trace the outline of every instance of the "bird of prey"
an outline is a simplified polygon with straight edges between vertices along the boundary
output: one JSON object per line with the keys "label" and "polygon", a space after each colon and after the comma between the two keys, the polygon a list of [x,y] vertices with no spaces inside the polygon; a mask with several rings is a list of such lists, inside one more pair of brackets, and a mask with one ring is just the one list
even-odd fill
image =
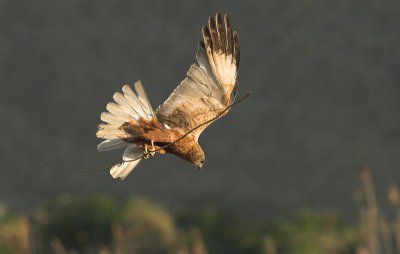
{"label": "bird of prey", "polygon": [[232,29],[229,18],[225,14],[224,21],[218,12],[215,17],[209,17],[207,26],[202,27],[202,34],[203,40],[200,42],[196,56],[197,62],[191,65],[184,80],[179,84],[166,101],[154,111],[140,81],[135,82],[134,91],[128,84],[122,87],[123,93],[116,92],[112,98],[116,101],[107,104],[106,108],[108,112],[103,112],[100,117],[103,122],[98,126],[97,137],[105,140],[97,146],[98,151],[107,151],[121,148],[125,148],[122,162],[113,166],[110,171],[113,178],[123,179],[135,168],[142,158],[147,159],[149,155],[153,156],[156,152],[161,154],[168,153],[173,154],[192,163],[200,169],[205,161],[205,155],[198,142],[199,137],[203,130],[212,122],[226,114],[229,106],[235,99],[238,88],[237,78],[240,55],[238,36]]}

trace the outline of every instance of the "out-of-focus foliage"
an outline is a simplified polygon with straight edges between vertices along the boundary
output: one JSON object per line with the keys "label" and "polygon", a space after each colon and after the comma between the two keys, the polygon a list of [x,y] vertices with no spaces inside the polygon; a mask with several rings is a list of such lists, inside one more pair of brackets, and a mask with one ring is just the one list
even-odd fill
{"label": "out-of-focus foliage", "polygon": [[31,224],[27,217],[23,216],[15,215],[8,213],[4,205],[0,204],[0,253],[5,254],[22,254],[35,253],[36,250],[33,237],[33,233]]}
{"label": "out-of-focus foliage", "polygon": [[41,232],[45,242],[48,242],[55,238],[61,239],[62,243],[70,248],[82,250],[90,250],[99,246],[111,244],[112,235],[111,230],[112,222],[121,215],[121,210],[116,201],[108,197],[102,196],[85,199],[63,195],[47,206],[38,211],[39,217],[37,221],[38,230]]}
{"label": "out-of-focus foliage", "polygon": [[[344,225],[335,214],[327,213],[304,213],[293,218],[280,219],[273,222],[245,220],[210,209],[202,212],[176,211],[172,212],[149,200],[141,198],[133,198],[125,202],[118,202],[109,197],[101,196],[90,198],[80,198],[68,196],[62,196],[53,202],[37,210],[34,216],[16,216],[4,211],[1,218],[0,243],[0,253],[54,253],[58,254],[81,253],[113,253],[120,254],[143,253],[147,254],[166,253],[192,254],[223,253],[233,254],[238,253],[309,253],[346,253],[357,243],[356,232],[352,227]],[[33,238],[33,232],[37,237]]]}
{"label": "out-of-focus foliage", "polygon": [[212,211],[208,211],[200,215],[188,214],[178,217],[178,222],[182,225],[188,226],[192,223],[197,224],[204,234],[210,253],[288,253],[298,254],[329,253],[351,253],[359,239],[359,234],[355,227],[345,224],[338,215],[332,212],[318,212],[304,211],[290,218],[282,218],[270,222],[266,221],[243,221],[228,215],[223,215]]}
{"label": "out-of-focus foliage", "polygon": [[174,220],[171,214],[164,209],[154,203],[144,199],[139,198],[128,201],[126,205],[122,208],[123,212],[121,217],[114,227],[114,237],[117,250],[118,250],[124,253],[168,253],[173,250],[178,240],[178,235]]}
{"label": "out-of-focus foliage", "polygon": [[0,206],[0,254],[35,254],[39,253],[72,254],[80,253],[85,254],[201,254],[216,253],[240,254],[244,253],[259,254],[371,254],[375,253],[390,254],[397,253],[400,248],[400,216],[399,195],[396,186],[389,186],[388,199],[398,213],[394,220],[386,217],[380,211],[371,176],[368,170],[364,170],[361,176],[362,188],[354,193],[355,202],[359,205],[360,223],[358,227],[347,224],[335,212],[319,212],[306,210],[289,217],[283,217],[270,221],[240,218],[211,209],[199,212],[180,210],[172,211],[144,198],[136,197],[122,202],[106,196],[98,196],[89,198],[62,196],[45,206],[38,208],[36,212],[30,215],[20,215],[9,212],[4,205]]}
{"label": "out-of-focus foliage", "polygon": [[308,254],[329,253],[351,253],[359,239],[359,234],[355,228],[347,226],[342,222],[337,214],[329,212],[323,213],[317,213],[310,211],[305,211],[290,219],[281,219],[267,224],[266,231],[265,231],[274,241],[276,249],[278,253]]}

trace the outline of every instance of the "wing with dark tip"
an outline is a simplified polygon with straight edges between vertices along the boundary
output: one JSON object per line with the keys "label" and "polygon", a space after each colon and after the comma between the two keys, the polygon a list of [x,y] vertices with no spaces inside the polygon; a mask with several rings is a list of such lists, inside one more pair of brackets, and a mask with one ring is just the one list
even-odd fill
{"label": "wing with dark tip", "polygon": [[[237,33],[232,31],[231,24],[227,15],[224,16],[224,22],[221,17],[218,12],[215,18],[209,17],[208,27],[204,26],[202,30],[203,39],[200,43],[196,56],[198,64],[192,64],[188,72],[186,77],[163,104],[156,110],[156,115],[160,120],[169,126],[182,128],[188,131],[205,122],[210,120],[216,116],[234,101],[238,86],[236,80],[240,58],[239,43]],[[197,138],[207,126],[203,126],[193,133]]]}
{"label": "wing with dark tip", "polygon": [[237,33],[232,31],[230,21],[227,15],[224,16],[224,24],[221,17],[218,13],[214,21],[213,17],[209,17],[209,27],[204,26],[202,30],[203,40],[196,56],[200,66],[208,70],[215,78],[218,84],[223,87],[230,102],[232,102],[234,96],[230,96],[235,89],[238,70],[240,59],[239,42]]}

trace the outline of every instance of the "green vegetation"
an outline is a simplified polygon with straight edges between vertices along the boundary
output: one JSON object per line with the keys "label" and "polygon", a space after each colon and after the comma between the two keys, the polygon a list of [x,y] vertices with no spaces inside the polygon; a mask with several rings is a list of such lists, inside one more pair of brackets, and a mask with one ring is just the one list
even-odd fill
{"label": "green vegetation", "polygon": [[[361,190],[354,192],[355,199],[360,208],[360,226],[346,224],[335,212],[302,211],[292,217],[278,218],[270,221],[260,220],[248,220],[221,213],[211,209],[200,212],[176,210],[171,211],[149,200],[138,197],[120,203],[108,196],[98,196],[90,198],[81,198],[64,195],[45,206],[39,208],[31,215],[18,215],[8,211],[5,206],[0,206],[0,254],[29,254],[44,253],[67,254],[77,253],[90,254],[128,254],[134,253],[154,254],[158,253],[197,254],[215,253],[294,254],[330,254],[397,253],[400,241],[400,217],[391,222],[382,215],[377,204],[371,176],[367,170],[362,172],[363,185]],[[389,189],[389,200],[398,210],[399,196],[396,187],[392,186]]]}
{"label": "green vegetation", "polygon": [[198,213],[183,211],[171,212],[149,200],[141,198],[132,198],[126,202],[120,203],[108,196],[100,196],[92,198],[79,198],[67,196],[61,196],[55,201],[40,209],[31,217],[12,215],[8,212],[1,217],[0,247],[1,253],[73,253],[72,249],[81,253],[190,253],[198,254],[207,253],[270,253],[267,249],[273,249],[279,253],[323,253],[326,248],[333,248],[329,241],[333,244],[341,243],[340,248],[335,249],[336,253],[349,253],[347,247],[356,245],[357,233],[351,226],[344,225],[337,215],[330,213],[317,213],[305,212],[291,218],[283,218],[272,222],[264,221],[255,221],[251,222],[228,215],[209,210]]}

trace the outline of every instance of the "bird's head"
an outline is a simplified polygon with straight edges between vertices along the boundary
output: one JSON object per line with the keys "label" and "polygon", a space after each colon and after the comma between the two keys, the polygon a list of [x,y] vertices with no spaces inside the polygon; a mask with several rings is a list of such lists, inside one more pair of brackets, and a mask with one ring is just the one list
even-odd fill
{"label": "bird's head", "polygon": [[200,170],[202,168],[205,161],[205,157],[203,154],[203,157],[193,162],[198,169]]}
{"label": "bird's head", "polygon": [[197,145],[194,145],[190,151],[190,161],[200,170],[202,167],[205,161],[205,155],[200,145],[196,144]]}

